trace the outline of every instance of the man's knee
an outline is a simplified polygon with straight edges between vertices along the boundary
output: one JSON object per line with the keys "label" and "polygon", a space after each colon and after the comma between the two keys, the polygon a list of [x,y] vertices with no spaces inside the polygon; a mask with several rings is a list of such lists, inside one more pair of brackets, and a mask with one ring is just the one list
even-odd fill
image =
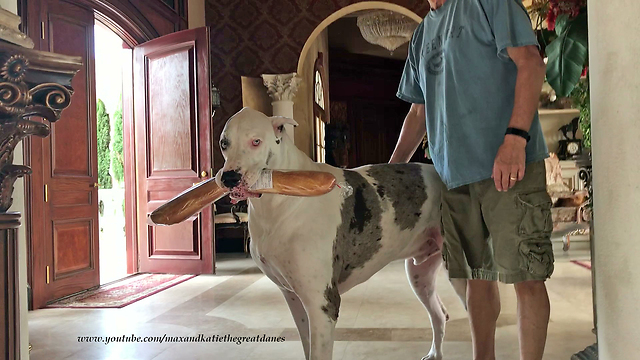
{"label": "man's knee", "polygon": [[468,306],[472,307],[478,304],[482,304],[483,307],[490,306],[495,312],[500,313],[500,299],[497,281],[477,280],[467,280],[467,292]]}
{"label": "man's knee", "polygon": [[467,287],[468,291],[482,292],[493,293],[498,291],[498,286],[497,281],[493,281],[476,279],[467,279]]}
{"label": "man's knee", "polygon": [[525,298],[543,296],[547,296],[545,281],[541,280],[533,280],[529,281],[524,281],[514,284],[516,293],[518,298]]}

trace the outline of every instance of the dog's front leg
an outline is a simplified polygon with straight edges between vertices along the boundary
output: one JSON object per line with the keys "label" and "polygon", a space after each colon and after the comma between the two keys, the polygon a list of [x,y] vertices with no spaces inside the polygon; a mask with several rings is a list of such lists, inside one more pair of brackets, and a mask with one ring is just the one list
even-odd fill
{"label": "dog's front leg", "polygon": [[310,346],[309,355],[309,360],[332,360],[333,351],[334,333],[340,305],[340,296],[336,288],[331,286],[327,286],[326,290],[322,292],[317,291],[310,294],[299,294],[303,303],[307,313],[309,321],[309,342]]}
{"label": "dog's front leg", "polygon": [[300,298],[294,293],[283,288],[282,291],[290,310],[297,328],[303,347],[306,360],[309,360],[310,343],[309,340],[309,318]]}

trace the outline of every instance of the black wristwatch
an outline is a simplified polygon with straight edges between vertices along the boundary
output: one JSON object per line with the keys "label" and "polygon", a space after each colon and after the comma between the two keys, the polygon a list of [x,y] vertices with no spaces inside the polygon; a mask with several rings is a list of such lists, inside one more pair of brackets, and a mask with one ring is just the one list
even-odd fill
{"label": "black wristwatch", "polygon": [[508,128],[507,129],[505,135],[509,135],[508,134],[519,136],[523,138],[527,141],[527,144],[529,142],[531,137],[530,136],[528,132],[520,129],[510,127]]}

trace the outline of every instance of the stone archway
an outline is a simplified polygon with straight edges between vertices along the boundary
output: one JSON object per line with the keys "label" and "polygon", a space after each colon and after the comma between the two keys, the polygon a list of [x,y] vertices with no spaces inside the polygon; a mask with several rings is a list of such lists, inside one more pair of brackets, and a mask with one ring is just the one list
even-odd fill
{"label": "stone archway", "polygon": [[[418,23],[422,22],[422,17],[406,7],[394,3],[379,1],[362,1],[340,8],[326,17],[315,27],[306,40],[299,55],[296,72],[301,80],[294,101],[294,117],[299,124],[296,130],[296,145],[309,156],[313,157],[315,133],[315,128],[313,124],[313,103],[312,99],[313,79],[312,68],[319,52],[329,51],[319,44],[323,41],[318,37],[333,23],[339,19],[351,14],[365,10],[389,10],[407,16]],[[325,62],[324,67],[328,68],[328,57],[332,57],[330,53],[324,54]],[[328,93],[329,103],[332,95]],[[328,83],[325,87],[328,91]]]}
{"label": "stone archway", "polygon": [[298,73],[302,73],[302,67],[309,51],[309,49],[321,32],[338,19],[355,12],[365,10],[390,10],[407,16],[419,23],[422,21],[422,18],[414,12],[402,6],[391,3],[379,1],[364,1],[349,5],[338,10],[327,17],[319,24],[316,27],[308,37],[300,53],[297,68]]}

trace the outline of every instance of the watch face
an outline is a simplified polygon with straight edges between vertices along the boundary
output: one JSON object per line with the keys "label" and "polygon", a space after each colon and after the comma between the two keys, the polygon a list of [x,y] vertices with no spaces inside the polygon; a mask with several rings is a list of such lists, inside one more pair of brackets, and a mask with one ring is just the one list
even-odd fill
{"label": "watch face", "polygon": [[567,149],[570,154],[575,155],[579,150],[579,144],[575,142],[572,142],[567,145]]}

